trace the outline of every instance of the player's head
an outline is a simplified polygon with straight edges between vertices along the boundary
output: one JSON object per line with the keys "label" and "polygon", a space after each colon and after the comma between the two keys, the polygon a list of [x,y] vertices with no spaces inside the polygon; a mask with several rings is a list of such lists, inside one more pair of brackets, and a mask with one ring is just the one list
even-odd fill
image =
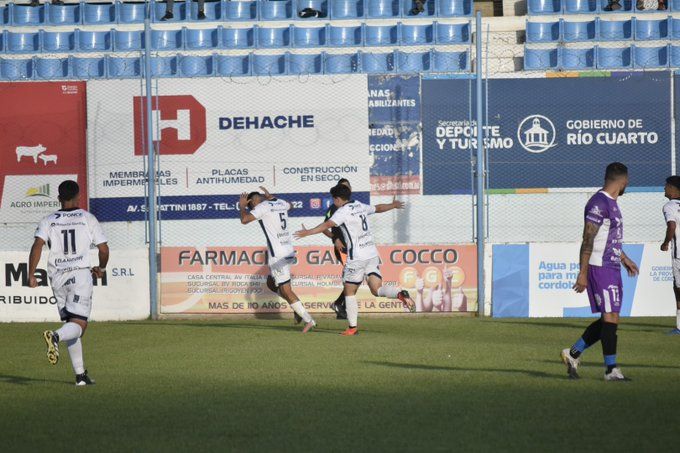
{"label": "player's head", "polygon": [[337,208],[343,205],[348,202],[351,196],[351,190],[346,185],[338,184],[331,189],[330,193],[333,198],[334,203]]}
{"label": "player's head", "polygon": [[665,187],[665,196],[670,199],[680,199],[680,176],[673,176],[667,177]]}
{"label": "player's head", "polygon": [[613,162],[607,166],[605,174],[605,185],[609,187],[616,188],[619,196],[624,194],[629,181],[628,168],[623,163],[617,162]]}
{"label": "player's head", "polygon": [[350,183],[348,179],[344,178],[342,178],[338,181],[337,185],[343,185],[347,187],[351,190],[352,188]]}
{"label": "player's head", "polygon": [[263,195],[258,192],[254,191],[254,192],[249,193],[247,198],[248,202],[248,206],[250,210],[254,208],[261,203],[264,199]]}
{"label": "player's head", "polygon": [[58,187],[58,199],[62,204],[69,203],[77,205],[79,198],[79,187],[76,181],[70,180],[66,180],[61,183]]}

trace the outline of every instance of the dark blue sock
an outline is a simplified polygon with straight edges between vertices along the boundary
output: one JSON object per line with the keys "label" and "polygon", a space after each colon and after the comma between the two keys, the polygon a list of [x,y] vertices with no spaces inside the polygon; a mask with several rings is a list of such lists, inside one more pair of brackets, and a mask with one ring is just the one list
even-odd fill
{"label": "dark blue sock", "polygon": [[607,373],[610,373],[617,365],[616,360],[617,362],[617,358],[616,354],[612,355],[608,355],[604,356],[604,362],[607,369]]}
{"label": "dark blue sock", "polygon": [[578,358],[588,346],[585,341],[581,336],[577,342],[573,344],[570,350],[570,355],[574,358]]}

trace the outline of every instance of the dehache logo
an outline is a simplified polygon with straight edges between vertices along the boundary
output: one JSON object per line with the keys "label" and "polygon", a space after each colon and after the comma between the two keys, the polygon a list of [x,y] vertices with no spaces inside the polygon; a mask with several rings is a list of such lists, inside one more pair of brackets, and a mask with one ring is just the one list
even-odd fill
{"label": "dehache logo", "polygon": [[520,122],[517,132],[518,141],[525,150],[532,153],[542,153],[555,146],[556,133],[554,125],[551,120],[544,116],[540,115],[530,115]]}
{"label": "dehache logo", "polygon": [[50,195],[50,186],[49,184],[45,184],[37,187],[32,187],[27,190],[26,195],[28,197],[34,197],[38,196],[45,197],[49,197]]}

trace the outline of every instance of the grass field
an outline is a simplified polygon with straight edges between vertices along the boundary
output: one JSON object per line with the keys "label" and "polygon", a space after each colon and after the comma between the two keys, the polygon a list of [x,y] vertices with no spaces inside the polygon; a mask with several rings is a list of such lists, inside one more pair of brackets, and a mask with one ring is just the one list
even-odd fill
{"label": "grass field", "polygon": [[348,339],[336,335],[345,325],[329,318],[321,319],[318,331],[302,336],[289,320],[244,320],[93,323],[84,338],[85,362],[97,386],[75,389],[70,362],[63,344],[61,362],[55,367],[47,364],[40,332],[56,324],[0,324],[0,451],[166,451],[170,450],[263,451],[493,451],[674,451],[680,441],[680,338],[665,336],[672,323],[670,319],[643,318],[626,319],[619,331],[619,363],[632,382],[604,383],[600,344],[585,353],[580,381],[569,381],[558,358],[559,351],[578,337],[588,320],[481,320],[466,318],[421,318],[362,319],[362,335]]}

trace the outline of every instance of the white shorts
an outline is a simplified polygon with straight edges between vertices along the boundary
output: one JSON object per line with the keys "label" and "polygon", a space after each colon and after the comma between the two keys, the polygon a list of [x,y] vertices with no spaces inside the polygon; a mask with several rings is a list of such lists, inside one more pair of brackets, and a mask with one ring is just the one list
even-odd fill
{"label": "white shorts", "polygon": [[673,259],[672,262],[672,268],[674,281],[674,285],[676,288],[680,288],[680,259]]}
{"label": "white shorts", "polygon": [[270,273],[276,284],[278,286],[282,285],[291,281],[291,266],[295,261],[295,257],[296,256],[292,255],[287,257],[282,258],[275,262],[269,264],[270,269]]}
{"label": "white shorts", "polygon": [[375,275],[380,278],[382,278],[379,267],[380,267],[381,262],[379,257],[375,257],[368,260],[354,261],[346,264],[343,270],[343,282],[359,285],[363,283],[364,279],[371,275]]}
{"label": "white shorts", "polygon": [[66,321],[72,318],[81,319],[87,321],[90,315],[92,306],[93,280],[90,269],[78,269],[78,270],[62,273],[54,277],[51,282],[53,293],[57,301],[57,305],[61,320]]}

